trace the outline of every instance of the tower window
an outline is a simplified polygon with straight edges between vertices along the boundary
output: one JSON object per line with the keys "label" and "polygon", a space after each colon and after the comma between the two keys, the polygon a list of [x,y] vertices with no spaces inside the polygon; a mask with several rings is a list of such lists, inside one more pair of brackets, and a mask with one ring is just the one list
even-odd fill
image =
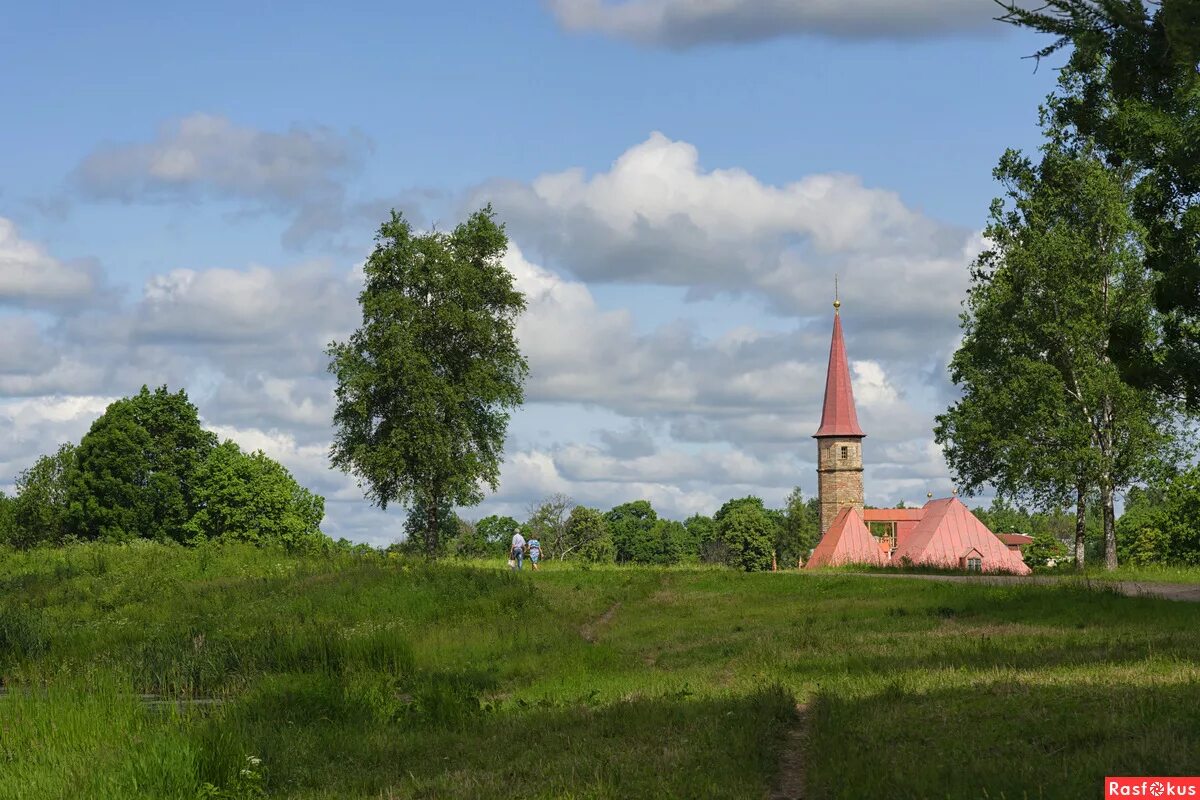
{"label": "tower window", "polygon": [[840,457],[843,459],[847,459],[849,456],[849,446],[841,446],[840,451]]}

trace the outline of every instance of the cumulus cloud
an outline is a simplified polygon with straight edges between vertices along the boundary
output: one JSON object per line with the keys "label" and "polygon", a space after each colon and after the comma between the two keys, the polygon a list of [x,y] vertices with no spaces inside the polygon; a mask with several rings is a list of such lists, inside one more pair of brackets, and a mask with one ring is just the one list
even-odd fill
{"label": "cumulus cloud", "polygon": [[0,350],[0,375],[14,375],[25,376],[34,375],[45,370],[57,360],[57,355],[52,345],[44,338],[36,321],[27,315],[0,315],[0,340],[5,344]]}
{"label": "cumulus cloud", "polygon": [[[522,233],[522,241],[532,242],[556,259],[575,252],[570,268],[589,280],[628,280],[679,285],[708,284],[732,289],[748,276],[762,280],[779,267],[779,259],[792,243],[804,244],[804,253],[874,253],[882,250],[925,251],[944,242],[940,226],[907,207],[894,192],[865,187],[856,175],[814,174],[783,186],[767,185],[742,169],[701,169],[696,147],[656,132],[615,159],[609,171],[588,177],[580,168],[540,176],[528,185],[510,182],[481,187],[478,193],[495,201],[507,220]],[[581,245],[600,248],[589,253]]]}
{"label": "cumulus cloud", "polygon": [[239,125],[222,116],[196,113],[164,125],[152,141],[109,145],[98,148],[78,165],[72,179],[87,199],[133,202],[189,202],[213,199],[235,201],[252,210],[267,210],[292,215],[294,221],[285,234],[285,242],[298,244],[317,231],[335,229],[343,223],[347,214],[344,181],[358,171],[371,143],[362,135],[339,133],[327,128],[294,126],[285,132],[264,131]]}
{"label": "cumulus cloud", "polygon": [[[910,207],[894,191],[866,186],[858,177],[844,174],[807,175],[784,185],[772,185],[741,169],[703,169],[695,146],[656,133],[619,156],[609,170],[591,175],[577,168],[543,175],[528,183],[496,182],[480,186],[473,194],[473,203],[491,200],[527,253],[555,271],[572,274],[589,283],[648,284],[682,287],[695,299],[753,293],[779,315],[801,319],[828,316],[834,275],[840,275],[847,317],[857,321],[847,333],[860,359],[902,361],[916,369],[943,358],[946,344],[957,334],[960,304],[969,276],[966,266],[982,246],[978,233],[939,222]],[[729,331],[729,348],[742,355],[745,331]],[[676,347],[687,348],[687,330],[663,331],[661,337],[674,336]],[[616,312],[592,321],[606,329],[623,324]],[[769,391],[781,385],[772,378],[757,388]],[[568,373],[557,373],[561,381],[574,380]],[[562,297],[563,303],[578,303],[578,298]],[[632,369],[637,359],[624,359]]]}
{"label": "cumulus cloud", "polygon": [[[625,153],[605,173],[557,172],[525,184],[490,184],[478,192],[493,197],[515,240],[505,260],[529,305],[516,330],[531,367],[526,406],[513,422],[530,436],[512,436],[498,494],[467,514],[520,513],[530,501],[556,491],[601,508],[644,496],[671,517],[712,511],[730,497],[756,493],[778,503],[796,483],[815,489],[814,447],[831,325],[828,290],[834,268],[843,276],[843,312],[860,415],[868,434],[868,492],[875,503],[923,496],[924,487],[946,473],[929,435],[933,412],[916,386],[952,346],[964,267],[978,238],[925,217],[888,191],[868,187],[852,176],[819,175],[773,186],[742,170],[704,170],[692,146],[656,135]],[[328,499],[329,532],[380,543],[398,536],[403,515],[370,509],[351,479],[327,467],[333,399],[323,348],[332,339],[343,339],[357,324],[361,269],[351,263],[307,262],[285,267],[187,268],[149,277],[138,296],[63,313],[0,316],[0,333],[21,348],[0,358],[0,399],[22,409],[78,398],[111,398],[135,392],[143,384],[186,388],[208,424],[249,449],[262,448]],[[594,294],[591,283],[654,284],[709,297],[748,292],[787,323],[722,323],[719,312],[702,325],[664,315],[642,320],[613,293]],[[74,417],[30,423],[0,450],[0,467],[10,475],[61,440],[76,439],[102,407],[97,400]],[[578,421],[596,410],[604,426]],[[37,246],[25,244],[49,263],[59,263]]]}
{"label": "cumulus cloud", "polygon": [[98,269],[95,264],[84,262],[67,263],[54,258],[42,246],[21,237],[16,225],[10,220],[0,216],[0,306],[6,305],[25,308],[43,308],[58,309],[83,305],[93,300],[100,287]]}
{"label": "cumulus cloud", "polygon": [[92,421],[116,398],[81,395],[51,395],[37,398],[12,398],[0,397],[0,487],[11,487],[19,472],[31,466],[39,455],[53,452],[63,442],[77,442],[88,429]]}
{"label": "cumulus cloud", "polygon": [[602,445],[603,451],[607,456],[620,459],[637,458],[652,455],[656,450],[652,434],[644,423],[636,423],[622,430],[599,430],[595,433]]}
{"label": "cumulus cloud", "polygon": [[554,494],[565,494],[580,504],[606,509],[614,505],[636,499],[646,499],[664,516],[681,519],[696,513],[712,513],[726,500],[738,493],[738,489],[709,483],[698,489],[673,480],[665,482],[637,480],[624,480],[614,477],[605,480],[575,481],[562,474],[554,452],[530,448],[510,454],[506,462],[498,492],[475,511],[478,516],[493,513],[509,514],[521,519],[530,502]]}
{"label": "cumulus cloud", "polygon": [[668,322],[644,334],[637,331],[634,318],[626,309],[602,310],[584,282],[567,280],[527,260],[515,245],[504,260],[527,299],[528,310],[518,323],[517,334],[531,367],[529,394],[531,400],[591,403],[631,416],[680,411],[738,414],[752,407],[782,411],[819,394],[824,374],[824,363],[800,358],[798,354],[813,350],[802,342],[817,344],[818,340],[807,331],[705,339],[688,325]]}
{"label": "cumulus cloud", "polygon": [[233,344],[246,355],[266,349],[269,356],[289,346],[285,339],[300,339],[319,356],[330,337],[353,328],[357,311],[355,286],[350,278],[327,263],[306,263],[278,270],[256,265],[243,269],[180,269],[154,276],[146,283],[137,307],[134,334],[141,340],[159,341],[173,340],[194,345]]}
{"label": "cumulus cloud", "polygon": [[867,409],[887,408],[899,401],[899,393],[889,380],[882,365],[874,361],[859,360],[851,362],[856,404]]}
{"label": "cumulus cloud", "polygon": [[879,39],[915,39],[961,34],[999,31],[996,7],[984,0],[749,0],[548,0],[548,6],[563,28],[572,31],[594,31],[646,45],[658,45],[681,49],[707,44],[757,41],[791,36],[815,35],[854,40]]}
{"label": "cumulus cloud", "polygon": [[[794,484],[814,490],[815,448],[811,436],[818,426],[831,324],[828,313],[813,323],[798,321],[796,329],[775,333],[738,326],[712,338],[670,322],[640,334],[629,311],[601,309],[586,284],[563,277],[529,261],[515,246],[505,260],[530,304],[517,329],[531,366],[529,398],[533,403],[571,403],[600,406],[633,421],[628,427],[596,432],[595,443],[567,442],[551,447],[524,447],[504,469],[507,477],[519,462],[519,481],[506,477],[500,500],[519,494],[566,492],[580,498],[618,502],[655,492],[673,513],[693,513],[702,496],[727,498],[756,492],[781,499]],[[868,481],[877,469],[903,471],[906,464],[920,463],[920,470],[907,471],[911,484],[927,485],[927,473],[946,473],[939,453],[928,450],[933,411],[909,403],[902,388],[923,378],[900,367],[894,375],[884,361],[851,360],[859,416],[871,437],[866,451],[879,459],[868,467]],[[874,484],[872,497],[884,503],[911,486],[893,476]],[[652,431],[661,431],[667,444],[661,449]]]}

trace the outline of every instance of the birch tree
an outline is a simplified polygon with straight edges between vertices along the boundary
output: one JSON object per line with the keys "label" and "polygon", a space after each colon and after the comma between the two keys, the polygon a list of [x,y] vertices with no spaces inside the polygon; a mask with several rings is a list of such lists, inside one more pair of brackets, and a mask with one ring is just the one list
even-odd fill
{"label": "birch tree", "polygon": [[[1088,489],[1095,487],[1102,510],[1106,567],[1116,568],[1115,495],[1174,457],[1178,416],[1172,403],[1161,395],[1126,383],[1112,355],[1116,341],[1151,351],[1161,334],[1161,321],[1153,306],[1153,285],[1144,262],[1144,230],[1132,216],[1128,173],[1105,163],[1087,141],[1070,140],[1044,116],[1048,138],[1039,164],[1015,151],[1006,152],[995,172],[1006,193],[993,203],[986,235],[989,246],[974,263],[963,319],[963,340],[951,363],[951,378],[964,394],[939,420],[935,433],[958,480],[969,490],[990,482],[1003,494],[1028,497],[1043,506],[1061,505],[1074,493],[1081,522]],[[1082,524],[1077,532],[1077,563],[1082,564]]]}

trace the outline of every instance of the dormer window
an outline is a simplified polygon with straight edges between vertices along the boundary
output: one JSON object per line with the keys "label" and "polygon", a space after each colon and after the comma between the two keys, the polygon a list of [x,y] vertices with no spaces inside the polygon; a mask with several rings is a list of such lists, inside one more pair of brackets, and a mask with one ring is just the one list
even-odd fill
{"label": "dormer window", "polygon": [[982,553],[977,549],[972,547],[959,558],[959,568],[970,573],[982,573]]}
{"label": "dormer window", "polygon": [[843,460],[849,457],[849,446],[841,446],[840,451],[840,456]]}

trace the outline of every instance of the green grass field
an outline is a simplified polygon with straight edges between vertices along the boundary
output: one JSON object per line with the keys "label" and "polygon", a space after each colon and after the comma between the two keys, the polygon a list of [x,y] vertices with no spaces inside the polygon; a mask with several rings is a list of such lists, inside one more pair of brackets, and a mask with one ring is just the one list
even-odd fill
{"label": "green grass field", "polygon": [[148,545],[121,547],[96,545],[0,555],[0,670],[7,692],[0,700],[0,798],[508,798],[764,798],[777,784],[804,708],[803,778],[808,798],[1097,798],[1105,774],[1200,774],[1200,606],[1056,586],[985,586],[827,574],[745,574],[719,569],[550,568],[514,575],[497,564],[420,564],[373,555],[308,558],[236,547],[187,549]]}

